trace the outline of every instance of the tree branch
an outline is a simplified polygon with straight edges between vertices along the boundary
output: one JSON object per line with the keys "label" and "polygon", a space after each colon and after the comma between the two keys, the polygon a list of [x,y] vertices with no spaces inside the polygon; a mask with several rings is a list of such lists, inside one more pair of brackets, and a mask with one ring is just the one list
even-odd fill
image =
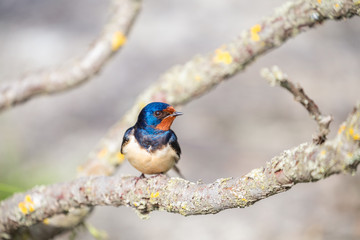
{"label": "tree branch", "polygon": [[126,115],[108,131],[88,157],[88,161],[80,168],[79,176],[100,175],[112,175],[118,165],[122,163],[123,159],[119,152],[122,136],[125,130],[136,121],[137,115],[143,106],[152,101],[161,101],[178,106],[186,103],[214,88],[220,83],[243,70],[258,57],[271,50],[282,45],[286,40],[319,24],[328,19],[342,19],[349,18],[355,15],[359,15],[360,5],[352,0],[330,0],[326,1],[310,0],[300,0],[293,2],[288,2],[278,8],[272,16],[266,18],[244,32],[233,41],[223,45],[209,54],[203,56],[199,55],[182,65],[174,66],[162,75],[159,80],[139,95],[134,105]]}
{"label": "tree branch", "polygon": [[[259,56],[273,49],[282,45],[285,41],[310,28],[321,23],[327,19],[332,19],[351,18],[360,8],[360,6],[354,3],[350,0],[345,0],[340,3],[333,1],[326,1],[320,3],[317,1],[299,0],[295,2],[289,2],[277,9],[273,15],[263,20],[249,29],[244,31],[237,39],[215,50],[211,53],[203,56],[196,56],[185,64],[175,66],[163,74],[158,81],[145,90],[138,97],[135,104],[120,121],[110,128],[107,134],[101,139],[96,147],[88,154],[88,159],[83,165],[78,168],[78,176],[85,176],[104,175],[109,176],[113,174],[118,166],[123,162],[124,158],[119,152],[123,133],[136,119],[138,112],[148,103],[154,101],[162,101],[174,105],[181,105],[186,103],[214,88],[224,80],[242,71]],[[338,3],[340,7],[336,9],[332,7]]]}
{"label": "tree branch", "polygon": [[[102,34],[98,38],[84,55],[70,65],[48,70],[40,73],[34,73],[22,79],[4,83],[0,85],[0,112],[41,94],[55,93],[73,88],[89,80],[103,68],[108,61],[126,42],[126,38],[137,15],[139,13],[141,0],[112,0],[110,6],[111,13],[108,21],[103,28]],[[42,224],[31,226],[26,233],[20,232],[19,235],[29,235],[34,239],[48,239],[66,230],[71,229],[83,221],[91,210],[86,207],[72,210],[70,214],[62,215],[57,215],[47,221],[54,225],[50,226]]]}
{"label": "tree branch", "polygon": [[[151,101],[165,101],[174,105],[184,104],[214,88],[217,84],[241,71],[257,57],[281,45],[288,39],[328,19],[337,19],[348,18],[359,14],[359,4],[350,0],[326,1],[297,0],[299,1],[286,3],[276,11],[274,15],[265,19],[248,30],[243,32],[239,38],[217,49],[213,52],[204,56],[197,56],[183,65],[174,67],[160,77],[159,81],[142,93],[138,98],[133,108],[127,113],[123,119],[113,126],[93,151],[89,154],[88,162],[79,168],[79,175],[83,176],[96,175],[112,175],[118,165],[122,163],[123,159],[119,152],[123,132],[135,119],[140,109],[147,103]],[[12,84],[0,87],[0,111],[6,106],[11,106],[37,95],[47,92],[52,93],[58,90],[43,91],[38,82],[34,80],[34,84],[26,86],[35,89],[32,94],[23,96],[15,91]],[[116,46],[121,44],[121,32],[126,33],[125,29],[112,35],[116,41],[110,41]],[[34,217],[33,223],[42,219]],[[30,213],[25,215],[26,220],[32,213]],[[80,221],[74,221],[74,227]],[[92,75],[97,72],[96,67]],[[19,86],[27,84],[23,82]],[[64,90],[69,88],[58,88]],[[107,44],[111,43],[108,39]],[[133,0],[135,4],[138,2]]]}
{"label": "tree branch", "polygon": [[127,35],[140,9],[140,0],[112,0],[111,9],[111,15],[108,22],[105,26],[101,35],[90,47],[88,51],[81,57],[68,66],[62,66],[46,71],[34,73],[22,79],[5,82],[0,85],[0,111],[26,101],[34,97],[39,95],[56,93],[70,89],[79,85],[90,79],[101,70],[112,56],[125,44]]}
{"label": "tree branch", "polygon": [[105,205],[110,206],[129,206],[134,208],[142,215],[146,217],[149,212],[156,210],[162,210],[175,213],[179,213],[183,215],[214,214],[226,209],[247,207],[264,198],[289,190],[294,184],[317,181],[337,173],[354,173],[360,161],[360,102],[339,130],[338,134],[332,141],[327,141],[322,145],[306,143],[284,152],[267,163],[265,167],[255,169],[240,178],[228,178],[220,179],[210,184],[193,183],[183,179],[175,178],[169,178],[164,175],[142,179],[136,183],[134,177],[86,177],[77,179],[71,182],[37,187],[25,193],[17,194],[1,203],[0,208],[0,231],[3,237],[21,227],[28,226],[41,221],[46,223],[46,219],[56,214],[68,212],[70,209],[85,206]]}
{"label": "tree branch", "polygon": [[275,86],[277,85],[282,87],[289,91],[294,97],[294,99],[306,108],[310,115],[316,122],[319,128],[319,134],[313,137],[314,144],[321,144],[325,142],[328,134],[330,131],[329,126],[333,118],[329,115],[322,115],[318,107],[313,100],[306,95],[302,87],[298,83],[297,86],[288,79],[287,75],[282,72],[276,65],[270,70],[266,68],[262,69],[261,74],[264,78],[268,80],[271,86]]}

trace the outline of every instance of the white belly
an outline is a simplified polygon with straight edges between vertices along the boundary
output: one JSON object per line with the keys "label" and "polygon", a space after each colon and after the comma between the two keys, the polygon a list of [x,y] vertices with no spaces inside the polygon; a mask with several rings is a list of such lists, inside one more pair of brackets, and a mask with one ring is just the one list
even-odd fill
{"label": "white belly", "polygon": [[155,151],[151,153],[145,149],[140,147],[136,140],[134,136],[130,136],[129,141],[123,149],[123,153],[130,163],[134,167],[141,172],[145,174],[155,174],[164,173],[171,169],[174,165],[179,159],[179,158],[175,151],[169,146]]}

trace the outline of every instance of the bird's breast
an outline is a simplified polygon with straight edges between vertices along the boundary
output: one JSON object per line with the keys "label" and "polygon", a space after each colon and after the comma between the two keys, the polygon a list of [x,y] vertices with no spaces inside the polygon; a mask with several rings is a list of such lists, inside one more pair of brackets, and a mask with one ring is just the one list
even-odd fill
{"label": "bird's breast", "polygon": [[163,146],[154,151],[150,151],[150,149],[146,149],[139,144],[134,136],[130,136],[128,144],[124,146],[123,153],[130,163],[134,167],[141,172],[145,174],[155,174],[164,173],[171,169],[177,161],[178,161],[179,157],[175,151],[171,148],[169,144]]}

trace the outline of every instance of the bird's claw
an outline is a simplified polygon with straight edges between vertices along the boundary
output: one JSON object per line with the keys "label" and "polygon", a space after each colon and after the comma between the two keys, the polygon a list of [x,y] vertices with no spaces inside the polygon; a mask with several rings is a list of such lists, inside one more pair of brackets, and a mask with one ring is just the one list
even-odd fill
{"label": "bird's claw", "polygon": [[138,181],[141,179],[146,178],[144,174],[143,173],[138,177],[136,177],[134,178],[135,182],[135,186],[136,186]]}
{"label": "bird's claw", "polygon": [[159,176],[164,176],[166,174],[162,173],[157,173],[159,174],[156,174],[152,176],[151,177],[151,178],[155,178]]}

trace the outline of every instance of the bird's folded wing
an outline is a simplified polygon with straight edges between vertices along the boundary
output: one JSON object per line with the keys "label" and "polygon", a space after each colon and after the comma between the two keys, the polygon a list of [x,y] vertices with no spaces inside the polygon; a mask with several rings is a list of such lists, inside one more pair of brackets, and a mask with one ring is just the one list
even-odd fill
{"label": "bird's folded wing", "polygon": [[131,134],[133,134],[133,131],[134,127],[129,128],[126,132],[125,132],[122,143],[121,147],[121,151],[120,151],[123,155],[123,150],[124,146],[126,146],[128,144],[130,137]]}
{"label": "bird's folded wing", "polygon": [[172,134],[171,135],[170,139],[169,140],[169,144],[173,150],[174,150],[179,157],[179,159],[177,161],[180,159],[181,149],[177,140],[176,134],[171,130],[170,130]]}

